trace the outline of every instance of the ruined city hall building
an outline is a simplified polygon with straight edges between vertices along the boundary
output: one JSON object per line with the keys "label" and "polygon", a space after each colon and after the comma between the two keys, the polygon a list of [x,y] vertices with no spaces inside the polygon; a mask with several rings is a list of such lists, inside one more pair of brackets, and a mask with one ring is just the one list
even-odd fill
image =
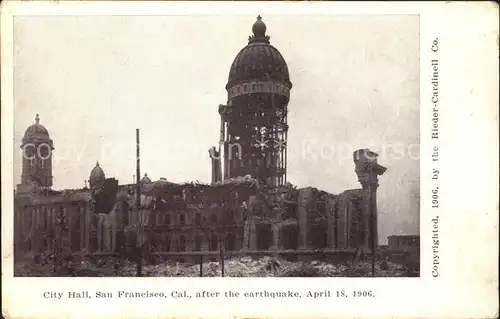
{"label": "ruined city hall building", "polygon": [[247,44],[236,56],[230,68],[227,86],[227,102],[215,109],[220,115],[219,146],[210,148],[212,184],[187,183],[176,184],[164,179],[153,181],[147,175],[133,184],[120,185],[117,179],[108,178],[98,162],[88,175],[88,185],[80,189],[52,190],[52,153],[56,146],[37,114],[34,124],[27,129],[20,145],[23,153],[21,182],[15,191],[14,234],[15,253],[20,255],[54,251],[61,216],[67,223],[66,241],[70,252],[84,254],[119,253],[128,246],[140,243],[150,251],[162,253],[205,252],[240,252],[319,250],[347,250],[361,247],[368,250],[377,242],[377,197],[378,177],[387,170],[377,163],[377,154],[366,149],[361,149],[353,153],[353,168],[361,185],[359,189],[347,190],[339,194],[330,194],[312,187],[298,189],[287,182],[287,125],[288,104],[292,87],[287,64],[279,51],[270,44],[270,38],[266,33],[266,26],[259,15]]}

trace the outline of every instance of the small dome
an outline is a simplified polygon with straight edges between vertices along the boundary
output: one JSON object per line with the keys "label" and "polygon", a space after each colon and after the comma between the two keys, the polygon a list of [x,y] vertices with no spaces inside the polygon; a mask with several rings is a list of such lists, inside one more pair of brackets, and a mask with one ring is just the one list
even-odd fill
{"label": "small dome", "polygon": [[96,187],[100,186],[104,183],[105,179],[105,174],[98,162],[97,162],[95,167],[92,170],[90,174],[89,181],[90,187]]}
{"label": "small dome", "polygon": [[289,73],[287,63],[279,51],[269,43],[270,37],[266,35],[266,31],[267,27],[259,15],[256,22],[252,25],[253,36],[249,37],[248,45],[243,48],[237,55],[231,65],[226,90],[241,83],[252,81],[275,81],[283,83],[291,88],[291,83],[289,79]]}
{"label": "small dome", "polygon": [[40,121],[39,114],[36,114],[35,120],[35,124],[33,124],[26,129],[24,136],[23,140],[24,139],[41,139],[48,140],[50,139],[48,131],[44,126],[39,123]]}
{"label": "small dome", "polygon": [[149,178],[147,174],[144,174],[144,176],[140,181],[141,184],[147,184],[152,183],[151,179]]}

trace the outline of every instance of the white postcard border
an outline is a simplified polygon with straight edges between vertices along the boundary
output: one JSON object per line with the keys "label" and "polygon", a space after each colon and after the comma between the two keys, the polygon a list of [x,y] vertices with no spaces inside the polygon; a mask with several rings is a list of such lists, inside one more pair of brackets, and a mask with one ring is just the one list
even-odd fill
{"label": "white postcard border", "polygon": [[[483,318],[498,315],[498,263],[498,60],[498,8],[492,3],[416,3],[360,2],[323,3],[215,3],[91,2],[11,2],[2,6],[2,198],[2,295],[3,313],[8,318],[52,318],[66,316],[87,318],[214,317],[280,317],[284,318],[381,317]],[[420,48],[421,70],[421,208],[420,223],[421,247],[421,278],[315,278],[299,279],[263,278],[13,278],[12,252],[13,224],[12,178],[13,124],[12,15],[97,15],[232,14],[260,14],[419,14],[421,26]],[[319,300],[301,299],[236,299],[214,298],[193,300],[173,299],[129,299],[57,301],[43,298],[43,291],[119,290],[138,291],[207,290],[214,291],[256,291],[263,289],[304,291],[311,290],[373,290],[375,298]],[[432,181],[432,110],[431,59],[439,59],[440,102],[439,107],[439,210],[433,210],[431,189],[438,185]],[[432,275],[432,217],[439,215],[439,243],[440,274],[436,279]],[[432,52],[430,48],[437,37],[440,51]]]}

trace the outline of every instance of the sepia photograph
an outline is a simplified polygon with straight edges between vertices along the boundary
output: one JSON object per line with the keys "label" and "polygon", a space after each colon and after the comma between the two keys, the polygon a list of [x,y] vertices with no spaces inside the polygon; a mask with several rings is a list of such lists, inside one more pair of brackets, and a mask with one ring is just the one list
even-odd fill
{"label": "sepia photograph", "polygon": [[420,277],[420,22],[418,14],[319,15],[315,16],[267,14],[122,16],[58,15],[18,16],[13,19],[14,193],[14,277]]}

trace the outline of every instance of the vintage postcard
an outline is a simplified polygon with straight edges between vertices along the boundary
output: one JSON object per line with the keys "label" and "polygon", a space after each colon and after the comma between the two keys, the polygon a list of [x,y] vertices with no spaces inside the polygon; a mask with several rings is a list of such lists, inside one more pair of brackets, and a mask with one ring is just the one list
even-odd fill
{"label": "vintage postcard", "polygon": [[5,318],[369,318],[492,318],[498,315],[498,7],[492,3],[404,3],[244,2],[10,2],[3,4],[1,13],[2,101],[2,311]]}

